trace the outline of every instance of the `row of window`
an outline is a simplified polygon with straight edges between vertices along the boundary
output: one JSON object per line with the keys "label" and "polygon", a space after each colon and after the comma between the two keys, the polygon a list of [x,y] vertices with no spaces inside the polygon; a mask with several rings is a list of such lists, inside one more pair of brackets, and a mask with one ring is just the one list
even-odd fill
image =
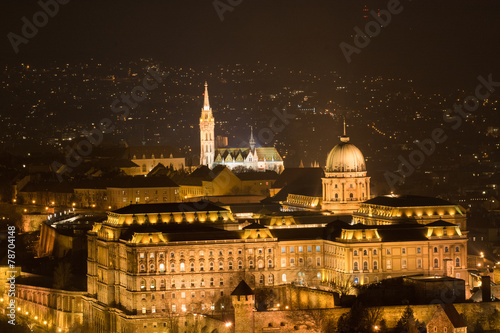
{"label": "row of window", "polygon": [[[359,265],[358,261],[354,261],[353,264],[353,271],[359,271]],[[386,269],[392,269],[392,260],[388,259],[386,261]],[[439,260],[438,258],[434,258],[433,263],[433,267],[435,268],[439,268]],[[363,270],[365,271],[369,270],[369,266],[368,261],[363,261]],[[404,259],[401,262],[401,268],[406,270],[407,266],[407,261],[408,260]],[[422,260],[421,258],[417,258],[417,269],[421,269],[422,267]],[[377,270],[379,269],[377,260],[374,260],[372,266],[373,270]],[[460,258],[456,256],[455,263],[455,267],[459,268],[460,266],[461,268],[460,262]]]}
{"label": "row of window", "polygon": [[[287,265],[287,258],[281,258],[281,267],[286,267]],[[290,267],[294,267],[296,263],[296,262],[295,258],[291,258],[289,259],[290,263]],[[302,257],[300,257],[298,261],[300,267],[304,265],[304,258]],[[321,266],[321,259],[320,257],[316,257],[316,266]],[[307,263],[308,265],[312,265],[313,263],[313,258],[309,257],[307,259]]]}
{"label": "row of window", "polygon": [[[220,256],[225,256],[224,250],[221,249],[216,251],[212,250],[208,250],[208,256],[214,256],[216,252]],[[257,254],[264,254],[265,250],[263,248],[259,248],[255,250]],[[205,256],[205,250],[200,250],[197,254],[201,257]],[[155,258],[155,252],[150,252],[148,256],[151,260]],[[247,249],[247,253],[251,255],[254,254],[254,248],[249,248],[251,249]],[[180,259],[185,257],[185,252],[180,250],[179,255]],[[139,259],[145,259],[146,254],[142,252],[139,255]],[[234,253],[233,249],[227,250],[227,255],[233,255]],[[165,254],[164,252],[159,252],[158,255],[159,258],[164,258]],[[192,250],[189,253],[189,257],[194,257],[196,252]],[[170,258],[176,258],[176,253],[172,251],[170,254]],[[266,253],[270,254],[273,253],[272,248],[268,248]],[[238,255],[242,255],[243,251],[242,249],[238,249],[237,252]],[[293,246],[292,248],[292,254],[293,252]]]}
{"label": "row of window", "polygon": [[[158,273],[165,273],[165,264],[161,262],[158,266]],[[186,272],[186,263],[179,263],[179,272]],[[191,262],[189,265],[189,272],[195,272],[195,263]],[[208,265],[209,267],[209,271],[214,271],[215,263],[211,260]],[[257,263],[257,268],[264,268],[264,261],[260,259]],[[170,267],[170,272],[176,272],[176,264],[171,262]],[[218,266],[218,270],[224,270],[224,262],[219,260]],[[204,262],[199,262],[199,271],[205,271],[205,266]],[[267,267],[272,269],[273,265],[273,260],[268,258],[267,263]],[[143,273],[146,272],[146,268],[144,264],[139,265],[139,271]],[[155,264],[149,264],[149,272],[155,272]],[[249,260],[248,262],[250,270],[254,268],[254,260]],[[233,261],[228,261],[228,270],[233,270]],[[240,259],[238,262],[238,268],[239,270],[243,269],[243,263]]]}
{"label": "row of window", "polygon": [[[368,256],[368,250],[363,248],[362,252],[364,256]],[[401,253],[403,254],[407,254],[407,248],[401,248]],[[449,253],[450,249],[447,245],[446,247],[445,245],[444,250],[445,253]],[[421,254],[421,247],[416,247],[416,252],[417,254]],[[439,253],[439,249],[438,247],[434,247],[433,249],[433,253]],[[360,252],[357,250],[353,250],[353,254],[354,256],[358,256]],[[387,247],[386,252],[387,255],[391,255],[391,249]],[[378,251],[377,249],[373,249],[372,251],[373,255],[378,255]],[[460,248],[459,246],[455,246],[455,251],[456,253],[460,252]]]}
{"label": "row of window", "polygon": [[[300,246],[294,247],[296,246],[292,246],[288,247],[288,253],[295,253],[295,249],[297,248],[297,252],[299,253],[303,253],[305,249],[306,249],[308,253],[312,252],[313,246],[309,246],[305,247],[304,246]],[[281,247],[281,253],[287,253],[287,247]],[[316,252],[320,252],[321,248],[319,245],[315,247]]]}
{"label": "row of window", "polygon": [[[214,287],[224,287],[224,278],[220,278],[216,280],[214,277],[210,277],[206,283],[205,278],[201,278],[199,282],[199,287],[207,287],[205,286]],[[153,291],[157,290],[157,286],[156,279],[151,279],[148,284],[144,278],[140,282],[140,290],[143,291],[148,290],[148,288]],[[160,290],[164,290],[166,287],[166,279],[160,279],[159,286]],[[267,283],[271,285],[274,284],[274,274],[269,274],[267,278]],[[179,284],[180,288],[186,288],[187,284],[185,279],[181,279]],[[265,277],[262,273],[259,278],[259,283],[264,286],[265,283]],[[191,288],[196,288],[196,280],[191,278],[189,286]],[[170,283],[171,288],[176,288],[176,280],[171,278]],[[255,284],[255,277],[253,274],[250,279],[250,284]],[[286,282],[286,274],[283,274],[282,277],[283,282]],[[230,285],[232,285],[232,279],[230,279]],[[202,296],[204,298],[204,291]],[[175,293],[172,294],[175,295]],[[175,296],[172,297],[175,298]]]}

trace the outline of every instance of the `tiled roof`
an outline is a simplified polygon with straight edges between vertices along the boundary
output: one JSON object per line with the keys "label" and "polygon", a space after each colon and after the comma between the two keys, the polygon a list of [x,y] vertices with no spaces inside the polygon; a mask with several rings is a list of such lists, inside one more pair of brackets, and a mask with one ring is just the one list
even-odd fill
{"label": "tiled roof", "polygon": [[232,295],[239,296],[254,295],[254,293],[253,291],[243,279],[234,290],[231,294]]}

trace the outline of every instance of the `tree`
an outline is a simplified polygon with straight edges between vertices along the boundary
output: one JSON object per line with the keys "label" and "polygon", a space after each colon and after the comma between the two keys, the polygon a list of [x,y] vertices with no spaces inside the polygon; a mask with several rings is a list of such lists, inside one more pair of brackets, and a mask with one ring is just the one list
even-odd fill
{"label": "tree", "polygon": [[54,273],[54,284],[53,282],[54,289],[65,289],[69,288],[72,284],[73,280],[73,275],[71,271],[71,264],[68,262],[59,262],[56,267]]}
{"label": "tree", "polygon": [[350,333],[354,332],[367,333],[373,331],[373,324],[372,320],[379,318],[381,318],[381,313],[374,309],[372,313],[369,312],[373,310],[368,310],[359,302],[355,302],[348,313],[343,314],[339,319],[337,323],[337,333]]}
{"label": "tree", "polygon": [[401,317],[398,321],[395,330],[395,332],[399,333],[402,332],[415,333],[419,332],[422,325],[422,324],[417,321],[419,320],[415,320],[414,314],[413,311],[409,305],[408,305],[403,313]]}
{"label": "tree", "polygon": [[256,288],[255,291],[256,308],[260,311],[265,311],[269,309],[271,307],[273,307],[277,300],[277,296],[271,288]]}

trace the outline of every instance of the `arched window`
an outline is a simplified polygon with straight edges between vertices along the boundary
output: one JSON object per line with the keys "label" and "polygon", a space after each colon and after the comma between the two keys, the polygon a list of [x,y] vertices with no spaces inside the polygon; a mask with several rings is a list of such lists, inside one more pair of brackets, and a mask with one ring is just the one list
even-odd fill
{"label": "arched window", "polygon": [[363,270],[366,270],[364,271],[368,270],[368,263],[369,262],[365,261],[363,263]]}
{"label": "arched window", "polygon": [[455,252],[460,252],[460,250],[459,246],[456,246],[455,248]]}
{"label": "arched window", "polygon": [[377,249],[374,249],[373,251],[373,255],[377,255],[378,251],[377,253]]}
{"label": "arched window", "polygon": [[353,265],[353,269],[354,271],[358,271],[359,269],[359,265],[357,261],[354,261]]}
{"label": "arched window", "polygon": [[449,247],[447,246],[445,246],[444,251],[446,253],[450,252],[449,251]]}
{"label": "arched window", "polygon": [[338,193],[335,193],[335,200],[338,200]]}
{"label": "arched window", "polygon": [[268,284],[273,285],[274,281],[274,275],[272,274],[271,273],[268,277]]}
{"label": "arched window", "polygon": [[354,256],[358,256],[358,250],[354,250],[353,253]]}
{"label": "arched window", "polygon": [[460,258],[457,257],[455,261],[455,265],[456,267],[460,267]]}
{"label": "arched window", "polygon": [[265,280],[265,279],[264,275],[260,275],[259,283],[262,285],[264,284]]}
{"label": "arched window", "polygon": [[379,261],[375,260],[373,262],[373,268],[374,270],[378,270],[378,262]]}
{"label": "arched window", "polygon": [[185,264],[184,263],[180,263],[180,271],[183,272],[185,271]]}
{"label": "arched window", "polygon": [[263,260],[259,260],[258,263],[258,268],[264,268],[264,264]]}
{"label": "arched window", "polygon": [[358,284],[359,283],[359,279],[360,278],[356,277],[354,279],[354,284]]}
{"label": "arched window", "polygon": [[434,253],[438,253],[438,248],[436,247],[434,247],[433,251]]}
{"label": "arched window", "polygon": [[434,264],[434,268],[438,268],[439,266],[439,262],[438,258],[434,258],[434,262],[433,260]]}
{"label": "arched window", "polygon": [[150,271],[154,271],[155,269],[155,265],[154,264],[150,264]]}
{"label": "arched window", "polygon": [[202,262],[201,261],[199,265],[200,267],[200,271],[204,271],[204,263]]}
{"label": "arched window", "polygon": [[228,263],[228,269],[231,270],[233,269],[233,263],[234,262],[230,261]]}
{"label": "arched window", "polygon": [[249,266],[250,268],[254,268],[254,265],[253,260],[249,260]]}
{"label": "arched window", "polygon": [[151,290],[155,290],[156,288],[156,281],[157,280],[153,279],[152,278],[150,288]]}
{"label": "arched window", "polygon": [[170,270],[171,268],[171,272],[175,272],[175,264],[173,263],[171,263],[170,268],[171,266]]}
{"label": "arched window", "polygon": [[239,261],[238,262],[238,268],[240,271],[243,267],[243,264],[241,260]]}
{"label": "arched window", "polygon": [[214,279],[212,276],[210,279],[210,286],[213,287],[214,285]]}
{"label": "arched window", "polygon": [[272,268],[273,266],[273,264],[272,259],[269,259],[268,262],[268,268]]}
{"label": "arched window", "polygon": [[212,271],[214,270],[214,263],[211,261],[209,264],[209,270]]}
{"label": "arched window", "polygon": [[141,281],[141,290],[145,290],[146,286],[146,282],[143,278]]}
{"label": "arched window", "polygon": [[165,265],[162,263],[160,263],[159,266],[159,271],[160,273],[164,273],[165,271]]}
{"label": "arched window", "polygon": [[190,265],[190,271],[193,272],[195,271],[195,267],[194,262],[191,262]]}
{"label": "arched window", "polygon": [[205,286],[205,282],[204,278],[201,278],[200,285],[200,287],[204,287]]}
{"label": "arched window", "polygon": [[353,193],[350,193],[349,197],[351,198],[349,199],[353,199]]}
{"label": "arched window", "polygon": [[223,270],[223,262],[221,261],[219,261],[219,270]]}
{"label": "arched window", "polygon": [[141,272],[145,272],[145,265],[143,264],[140,265],[140,270]]}
{"label": "arched window", "polygon": [[365,248],[363,251],[363,255],[366,255],[364,256],[368,255],[368,252]]}

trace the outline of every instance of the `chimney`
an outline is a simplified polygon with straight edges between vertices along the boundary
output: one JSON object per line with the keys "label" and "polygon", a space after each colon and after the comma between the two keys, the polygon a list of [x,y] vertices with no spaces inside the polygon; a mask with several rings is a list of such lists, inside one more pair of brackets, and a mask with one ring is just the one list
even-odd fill
{"label": "chimney", "polygon": [[490,276],[484,275],[485,276],[481,276],[482,281],[481,286],[482,296],[482,300],[483,302],[487,302],[491,301],[491,289]]}

